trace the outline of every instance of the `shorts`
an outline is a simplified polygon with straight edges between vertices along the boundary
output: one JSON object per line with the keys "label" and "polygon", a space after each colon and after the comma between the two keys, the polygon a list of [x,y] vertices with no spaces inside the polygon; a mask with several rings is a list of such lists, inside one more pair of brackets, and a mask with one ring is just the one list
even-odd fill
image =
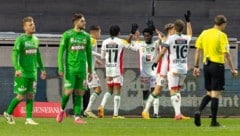
{"label": "shorts", "polygon": [[118,76],[114,77],[108,77],[111,79],[107,81],[107,86],[111,87],[116,86],[123,86],[123,76]]}
{"label": "shorts", "polygon": [[140,77],[141,87],[142,90],[148,90],[155,87],[156,83],[156,78],[153,76],[149,77]]}
{"label": "shorts", "polygon": [[219,91],[224,90],[225,80],[225,74],[224,76],[225,69],[224,64],[212,62],[209,61],[208,65],[204,65],[203,69],[204,73],[205,84],[205,88],[207,91],[216,90],[214,91]]}
{"label": "shorts", "polygon": [[14,92],[15,94],[24,95],[29,92],[34,93],[36,93],[36,89],[37,83],[35,78],[29,78],[19,77],[15,77],[14,80]]}
{"label": "shorts", "polygon": [[96,73],[93,73],[92,75],[92,79],[89,83],[88,81],[88,86],[91,90],[91,88],[100,87],[101,86],[99,77],[98,76]]}
{"label": "shorts", "polygon": [[67,71],[69,72],[65,72],[64,79],[64,88],[66,89],[73,90],[71,89],[79,90],[83,90],[83,91],[87,90],[87,86],[86,73],[84,72],[73,72]]}
{"label": "shorts", "polygon": [[167,86],[167,76],[160,76],[160,74],[157,74],[156,83],[156,85],[160,86],[164,86],[162,87]]}
{"label": "shorts", "polygon": [[168,80],[168,84],[169,90],[180,90],[181,88],[184,84],[185,78],[186,78],[186,74],[173,74],[172,72],[168,72],[167,78]]}

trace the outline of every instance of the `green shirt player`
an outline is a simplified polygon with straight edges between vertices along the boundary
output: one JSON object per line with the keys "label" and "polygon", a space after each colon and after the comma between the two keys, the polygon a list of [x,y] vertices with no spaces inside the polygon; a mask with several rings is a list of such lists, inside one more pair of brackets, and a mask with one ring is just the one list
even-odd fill
{"label": "green shirt player", "polygon": [[27,17],[22,20],[23,30],[24,28],[25,33],[16,38],[12,52],[12,60],[14,67],[15,71],[14,86],[14,93],[18,95],[11,101],[6,112],[4,112],[4,116],[9,124],[15,124],[15,122],[12,116],[13,111],[19,102],[23,100],[26,95],[26,116],[27,118],[25,124],[33,125],[37,125],[39,124],[32,120],[32,116],[33,104],[34,95],[36,92],[37,70],[37,66],[39,66],[41,70],[41,78],[44,79],[46,78],[46,74],[42,61],[39,49],[39,41],[37,37],[32,34],[35,33],[35,26],[34,21],[32,17]]}
{"label": "green shirt player", "polygon": [[[90,35],[84,31],[85,26],[86,24],[84,16],[82,14],[76,13],[73,17],[72,19],[74,27],[74,28],[67,31],[63,33],[60,43],[59,49],[58,52],[58,71],[60,76],[64,76],[64,89],[65,89],[64,93],[62,97],[61,107],[62,109],[59,113],[56,118],[56,121],[60,123],[63,120],[64,110],[69,99],[69,97],[74,91],[75,95],[74,108],[74,113],[75,117],[74,122],[78,124],[82,124],[87,123],[80,119],[81,108],[82,102],[82,96],[85,92],[86,89],[87,91],[87,72],[89,73],[88,76],[88,80],[91,81],[92,79],[92,51]],[[88,72],[87,69],[87,64],[88,66]]]}

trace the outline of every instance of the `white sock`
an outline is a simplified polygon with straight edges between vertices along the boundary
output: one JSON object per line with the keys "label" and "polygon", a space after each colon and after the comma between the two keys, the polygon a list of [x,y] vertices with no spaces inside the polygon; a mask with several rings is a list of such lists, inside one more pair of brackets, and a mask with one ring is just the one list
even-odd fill
{"label": "white sock", "polygon": [[155,98],[154,97],[153,104],[154,114],[157,114],[158,116],[159,110],[159,105],[160,105],[159,101],[159,97]]}
{"label": "white sock", "polygon": [[155,98],[151,95],[153,94],[150,94],[147,100],[144,110],[144,112],[149,112],[149,110],[154,99]]}
{"label": "white sock", "polygon": [[97,93],[93,92],[90,97],[88,105],[85,111],[92,111],[92,109],[91,108],[95,101],[98,95]]}
{"label": "white sock", "polygon": [[111,95],[109,92],[106,92],[104,95],[103,100],[102,98],[101,106],[104,108],[106,104],[106,103]]}
{"label": "white sock", "polygon": [[181,97],[180,93],[176,93],[176,94],[171,96],[171,101],[175,112],[175,116],[179,115],[180,114],[181,114],[180,108],[181,106]]}
{"label": "white sock", "polygon": [[118,112],[120,107],[120,103],[121,97],[119,95],[115,95],[114,98],[114,116],[118,116]]}

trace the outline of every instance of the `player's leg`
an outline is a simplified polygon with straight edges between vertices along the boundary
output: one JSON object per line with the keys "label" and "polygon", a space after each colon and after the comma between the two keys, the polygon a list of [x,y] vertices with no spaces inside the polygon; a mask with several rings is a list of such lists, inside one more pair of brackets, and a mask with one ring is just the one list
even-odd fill
{"label": "player's leg", "polygon": [[13,98],[10,103],[7,109],[8,110],[4,112],[4,116],[9,124],[15,124],[15,122],[12,116],[12,114],[15,108],[18,104],[19,103],[23,100],[25,95],[27,92],[27,88],[26,83],[28,82],[24,79],[26,78],[19,77],[15,77],[14,80],[14,93],[17,94],[16,97]]}
{"label": "player's leg", "polygon": [[82,109],[82,102],[83,96],[86,90],[87,90],[87,86],[86,73],[79,73],[76,77],[74,88],[75,96],[75,102],[73,106],[75,107],[73,107],[74,113],[74,122],[78,124],[84,124],[87,123],[80,118],[80,117]]}
{"label": "player's leg", "polygon": [[[142,113],[142,117],[145,119],[150,119],[149,114],[149,110],[152,104],[155,101],[156,104],[157,99],[159,104],[159,94],[161,93],[163,81],[162,81],[163,79],[166,80],[163,78],[160,78],[160,76],[157,76],[156,84],[153,91],[151,92],[146,103],[146,105]],[[155,111],[159,112],[158,111],[157,108]],[[159,108],[159,105],[158,106]]]}
{"label": "player's leg", "polygon": [[99,107],[98,108],[98,116],[99,118],[103,118],[104,116],[104,108],[108,100],[111,96],[113,92],[113,77],[108,77],[106,78],[107,82],[108,89],[107,93],[106,91],[103,97],[102,101]]}
{"label": "player's leg", "polygon": [[91,94],[88,105],[85,111],[84,112],[85,115],[89,117],[96,118],[98,117],[93,113],[92,112],[92,106],[95,102],[97,98],[102,91],[101,90],[100,81],[96,73],[95,75],[94,73],[93,78],[91,82],[89,82],[88,86],[89,84],[89,88],[93,89],[95,91]]}
{"label": "player's leg", "polygon": [[124,118],[123,116],[119,116],[119,111],[121,100],[121,87],[123,84],[123,77],[121,76],[117,76],[119,77],[115,77],[113,80],[113,85],[114,101],[114,109],[113,118],[117,118],[120,119]]}
{"label": "player's leg", "polygon": [[212,63],[214,64],[210,64],[211,68],[212,76],[212,82],[213,80],[211,87],[212,85],[211,98],[212,96],[211,103],[211,114],[212,112],[211,122],[210,126],[217,127],[221,126],[219,125],[221,124],[217,122],[217,116],[219,103],[219,99],[221,92],[221,90],[224,90],[225,81],[224,72],[224,65],[222,64]]}
{"label": "player's leg", "polygon": [[149,91],[150,85],[150,78],[148,77],[140,77],[141,86],[143,98],[142,102],[143,108],[145,107],[148,97],[150,93]]}
{"label": "player's leg", "polygon": [[69,73],[70,72],[66,72],[64,76],[64,92],[62,96],[61,103],[61,111],[57,114],[56,121],[59,123],[61,123],[63,119],[64,114],[64,110],[66,106],[70,96],[73,92],[73,90],[75,83],[75,77],[74,75]]}
{"label": "player's leg", "polygon": [[168,74],[168,84],[170,92],[171,97],[171,101],[175,112],[175,118],[176,120],[185,119],[191,119],[188,117],[186,117],[181,114],[181,96],[180,92],[181,86],[180,88],[180,83],[183,83],[184,79],[185,79],[183,75],[183,78],[181,75],[170,72]]}
{"label": "player's leg", "polygon": [[28,78],[28,84],[26,98],[26,119],[25,124],[28,125],[38,125],[38,123],[33,120],[32,117],[33,106],[35,93],[36,93],[36,88],[37,84],[35,79],[34,78],[30,78],[29,80]]}
{"label": "player's leg", "polygon": [[[153,118],[159,118],[159,108],[160,102],[159,101],[159,97],[160,91],[156,98],[154,98],[153,103]],[[151,92],[153,92],[155,88],[156,84],[156,80],[155,76],[152,76],[150,80],[150,84]]]}

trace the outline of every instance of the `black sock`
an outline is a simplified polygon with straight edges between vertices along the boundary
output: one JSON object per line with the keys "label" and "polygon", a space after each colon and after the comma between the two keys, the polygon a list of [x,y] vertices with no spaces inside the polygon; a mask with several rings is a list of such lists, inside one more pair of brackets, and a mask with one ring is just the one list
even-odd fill
{"label": "black sock", "polygon": [[143,100],[147,100],[149,95],[149,91],[147,90],[145,91],[143,91]]}
{"label": "black sock", "polygon": [[211,106],[212,118],[212,122],[217,122],[217,115],[218,109],[219,99],[217,98],[212,98],[211,101]]}
{"label": "black sock", "polygon": [[201,102],[199,109],[200,112],[204,111],[203,110],[209,102],[211,100],[211,96],[207,95],[205,96],[204,96]]}

